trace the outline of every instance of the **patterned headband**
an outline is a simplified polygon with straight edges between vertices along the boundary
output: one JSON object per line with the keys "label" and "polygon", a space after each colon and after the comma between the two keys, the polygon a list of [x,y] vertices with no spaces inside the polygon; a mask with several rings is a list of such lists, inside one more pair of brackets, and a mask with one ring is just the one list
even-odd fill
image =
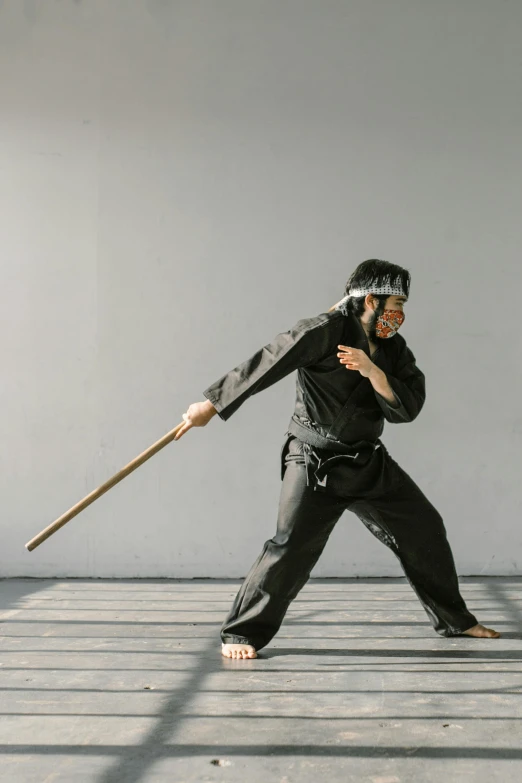
{"label": "patterned headband", "polygon": [[399,283],[393,285],[389,282],[381,286],[371,285],[365,288],[355,288],[351,290],[349,295],[346,296],[337,304],[336,309],[341,309],[347,302],[351,298],[359,298],[369,294],[393,296],[407,296],[401,284]]}

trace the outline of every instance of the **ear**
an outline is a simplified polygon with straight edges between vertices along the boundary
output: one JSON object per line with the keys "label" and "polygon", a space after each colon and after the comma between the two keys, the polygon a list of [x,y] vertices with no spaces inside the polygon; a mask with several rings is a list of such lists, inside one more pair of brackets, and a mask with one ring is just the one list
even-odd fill
{"label": "ear", "polygon": [[365,299],[365,304],[366,308],[368,308],[374,311],[376,310],[379,304],[379,300],[372,294],[368,294]]}

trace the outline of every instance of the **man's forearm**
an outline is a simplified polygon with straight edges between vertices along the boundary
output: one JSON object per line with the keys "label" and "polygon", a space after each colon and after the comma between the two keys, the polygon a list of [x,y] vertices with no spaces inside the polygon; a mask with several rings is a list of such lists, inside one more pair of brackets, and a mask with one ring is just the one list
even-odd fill
{"label": "man's forearm", "polygon": [[396,408],[400,407],[395,394],[387,379],[386,374],[378,367],[375,364],[369,376],[369,379],[375,391],[382,397],[383,397],[390,406]]}

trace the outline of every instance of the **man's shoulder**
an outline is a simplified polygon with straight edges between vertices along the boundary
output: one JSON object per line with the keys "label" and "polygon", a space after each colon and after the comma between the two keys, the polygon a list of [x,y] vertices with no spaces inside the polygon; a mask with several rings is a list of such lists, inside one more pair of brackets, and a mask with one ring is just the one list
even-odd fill
{"label": "man's shoulder", "polygon": [[400,334],[396,334],[394,338],[393,337],[391,341],[399,351],[400,352],[402,352],[408,347],[405,338]]}
{"label": "man's shoulder", "polygon": [[415,357],[405,338],[400,334],[396,334],[395,336],[384,341],[386,344],[395,360],[405,361],[407,359],[408,361],[415,360]]}
{"label": "man's shoulder", "polygon": [[304,332],[312,331],[317,329],[326,330],[334,332],[341,332],[345,324],[346,318],[343,314],[337,311],[323,313],[313,316],[300,319],[297,323],[294,328],[299,331]]}

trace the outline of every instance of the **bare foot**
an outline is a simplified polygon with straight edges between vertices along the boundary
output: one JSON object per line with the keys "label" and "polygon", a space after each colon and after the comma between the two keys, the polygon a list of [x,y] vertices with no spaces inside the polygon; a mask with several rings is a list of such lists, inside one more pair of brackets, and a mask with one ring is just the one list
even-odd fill
{"label": "bare foot", "polygon": [[252,659],[257,657],[256,649],[253,646],[244,644],[222,644],[222,655],[229,658],[240,659]]}
{"label": "bare foot", "polygon": [[462,633],[462,635],[465,635],[477,638],[499,638],[501,634],[491,629],[487,628],[480,624],[478,624],[473,627]]}

